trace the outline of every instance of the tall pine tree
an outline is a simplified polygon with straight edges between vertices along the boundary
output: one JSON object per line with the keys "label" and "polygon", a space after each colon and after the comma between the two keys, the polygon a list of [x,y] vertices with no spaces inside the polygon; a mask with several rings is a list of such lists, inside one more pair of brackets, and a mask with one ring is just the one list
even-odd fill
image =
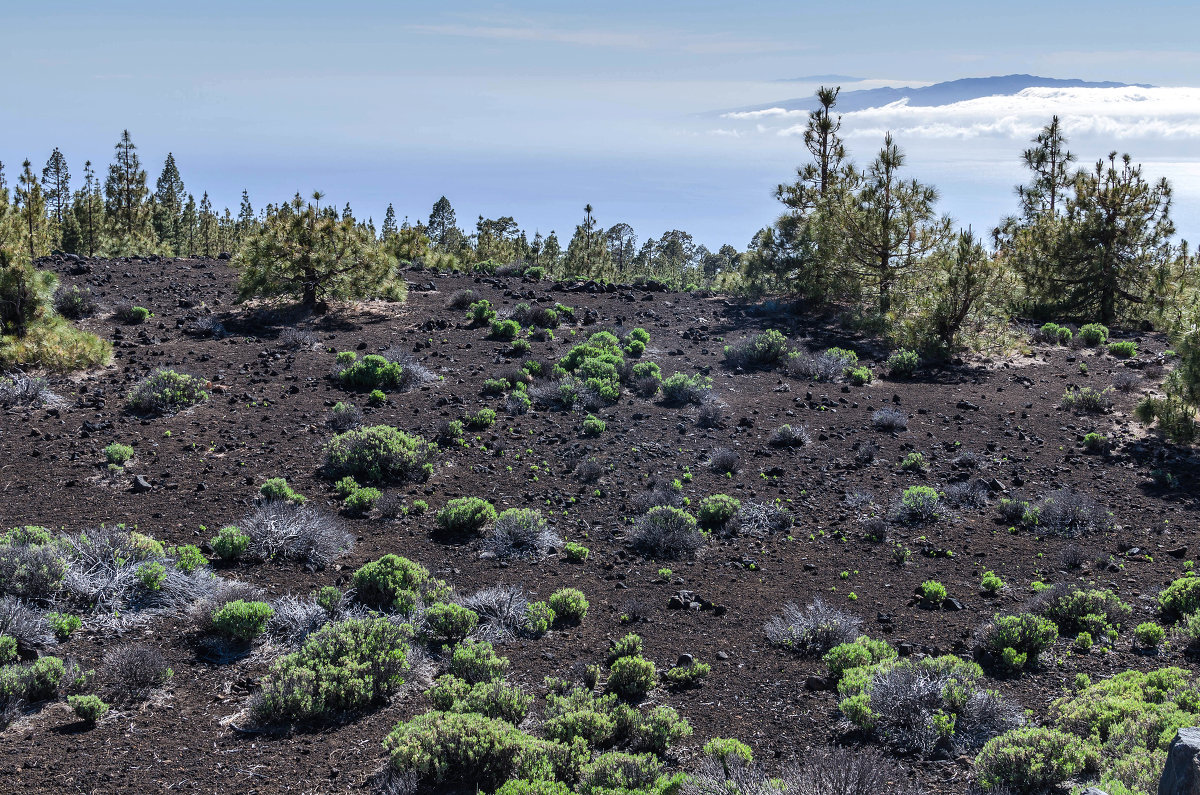
{"label": "tall pine tree", "polygon": [[119,250],[139,253],[154,244],[150,238],[147,177],[128,130],[124,130],[120,139],[115,146],[115,155],[105,183],[106,212],[110,225],[110,229]]}
{"label": "tall pine tree", "polygon": [[398,233],[395,211],[392,204],[389,202],[381,230],[381,239],[385,242]]}
{"label": "tall pine tree", "polygon": [[42,171],[42,185],[47,207],[47,211],[54,221],[57,231],[56,236],[61,236],[61,230],[66,220],[71,204],[70,175],[66,158],[56,146]]}
{"label": "tall pine tree", "polygon": [[184,184],[172,153],[169,152],[160,175],[157,180],[153,197],[153,226],[159,240],[168,244],[174,253],[179,254],[183,244],[182,215],[183,206],[187,196]]}

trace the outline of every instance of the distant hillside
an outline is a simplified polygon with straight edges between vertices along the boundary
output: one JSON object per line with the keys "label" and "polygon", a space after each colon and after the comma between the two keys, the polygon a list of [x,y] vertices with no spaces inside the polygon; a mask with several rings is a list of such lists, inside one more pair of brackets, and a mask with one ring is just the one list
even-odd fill
{"label": "distant hillside", "polygon": [[[1011,95],[1031,87],[1074,88],[1114,88],[1127,87],[1131,84],[1109,81],[1099,82],[1074,79],[1059,79],[1020,74],[979,78],[966,78],[919,87],[884,87],[840,92],[837,108],[844,113],[878,107],[906,99],[910,106],[936,106],[989,96]],[[737,109],[740,112],[779,108],[790,110],[808,110],[817,107],[813,96],[797,98]]]}

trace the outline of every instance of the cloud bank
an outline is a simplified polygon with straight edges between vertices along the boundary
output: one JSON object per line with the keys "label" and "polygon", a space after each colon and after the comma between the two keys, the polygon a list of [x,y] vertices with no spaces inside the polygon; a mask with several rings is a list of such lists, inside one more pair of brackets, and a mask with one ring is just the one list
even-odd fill
{"label": "cloud bank", "polygon": [[[1122,88],[1030,88],[1013,95],[993,96],[936,106],[909,106],[905,100],[874,108],[843,114],[843,134],[849,137],[878,137],[889,131],[898,136],[937,139],[968,139],[987,138],[1027,140],[1044,126],[1052,115],[1058,114],[1068,134],[1119,139],[1141,138],[1182,139],[1200,138],[1200,88],[1184,87],[1150,88],[1126,87]],[[780,136],[802,136],[808,112],[770,108],[762,110],[722,114],[726,120],[754,122]]]}

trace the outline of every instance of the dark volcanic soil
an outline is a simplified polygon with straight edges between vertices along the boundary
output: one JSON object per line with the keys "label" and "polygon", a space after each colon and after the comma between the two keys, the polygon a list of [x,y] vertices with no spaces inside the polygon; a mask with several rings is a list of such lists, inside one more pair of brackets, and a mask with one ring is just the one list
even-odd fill
{"label": "dark volcanic soil", "polygon": [[[1031,581],[1090,581],[1115,589],[1136,608],[1132,624],[1153,619],[1151,598],[1198,550],[1195,462],[1144,435],[1128,411],[1162,373],[1141,367],[1165,347],[1157,335],[1138,336],[1140,386],[1116,395],[1117,412],[1101,417],[1074,415],[1058,406],[1067,385],[1104,387],[1131,365],[1094,350],[1037,347],[1009,361],[972,362],[902,383],[884,379],[877,346],[812,316],[775,313],[719,298],[628,289],[568,291],[546,282],[409,273],[409,302],[342,309],[314,318],[233,307],[235,274],[224,261],[91,261],[86,269],[50,261],[65,283],[91,287],[109,310],[83,324],[117,346],[111,368],[52,383],[65,402],[57,409],[11,410],[0,422],[1,522],[75,530],[124,522],[169,543],[204,543],[219,527],[244,517],[265,478],[281,476],[316,504],[337,510],[330,482],[319,474],[329,406],[341,399],[356,401],[369,424],[388,423],[432,439],[440,422],[492,405],[501,419],[468,448],[443,449],[433,478],[398,490],[430,504],[431,515],[393,520],[344,518],[359,542],[337,565],[314,573],[294,564],[243,564],[220,571],[280,595],[346,582],[355,568],[389,551],[419,560],[463,594],[494,583],[520,584],[541,599],[565,584],[583,589],[593,607],[580,627],[505,646],[515,680],[540,693],[543,677],[602,659],[609,640],[635,630],[662,670],[686,652],[714,667],[701,689],[651,696],[678,709],[694,726],[682,762],[711,736],[738,736],[769,764],[839,739],[835,693],[806,691],[806,677],[824,673],[822,663],[768,646],[762,625],[787,602],[805,603],[818,595],[863,617],[865,631],[921,653],[967,653],[970,635],[984,620],[1029,598]],[[428,707],[418,688],[346,726],[282,737],[240,734],[222,722],[242,708],[271,657],[265,652],[223,667],[198,661],[182,618],[134,628],[132,638],[161,646],[176,672],[165,692],[141,710],[111,714],[92,730],[82,730],[65,704],[54,704],[19,720],[3,733],[0,792],[194,791],[255,793],[361,791],[384,757],[381,741],[393,724]],[[582,413],[503,414],[503,399],[482,396],[482,382],[513,366],[506,349],[445,304],[453,290],[471,286],[503,313],[521,300],[566,303],[596,322],[556,329],[556,340],[533,342],[533,356],[553,360],[594,330],[643,326],[653,335],[645,357],[669,372],[710,371],[725,419],[719,428],[698,428],[695,407],[677,409],[629,395],[597,413],[609,426],[598,439],[581,436]],[[914,552],[907,566],[893,563],[890,545],[864,540],[858,508],[845,507],[847,493],[869,490],[884,508],[911,484],[938,486],[978,476],[1007,494],[1037,498],[1068,484],[1115,511],[1117,531],[1072,541],[1009,533],[993,506],[952,511],[952,517],[924,527],[891,526],[888,536]],[[721,491],[742,500],[787,501],[798,519],[790,535],[713,541],[697,561],[662,564],[631,554],[623,538],[634,499],[653,477],[679,478],[693,473],[683,492],[692,502]],[[587,563],[502,564],[480,559],[478,544],[443,544],[431,536],[432,511],[457,496],[483,496],[501,507],[535,507],[552,517],[560,533],[591,548]],[[772,371],[732,372],[722,367],[721,343],[767,327],[782,329],[797,347],[853,346],[876,369],[877,381],[864,387],[804,383]],[[1126,631],[1112,653],[1079,655],[1062,639],[1042,672],[994,684],[1018,704],[1040,714],[1076,675],[1193,664],[1176,650],[1153,658],[1134,653]],[[412,353],[443,380],[397,395],[377,409],[328,380],[335,351],[375,352],[393,345]],[[123,395],[155,367],[172,367],[212,379],[214,398],[177,416],[142,421],[123,410]],[[905,763],[933,793],[965,792],[971,769],[967,759]],[[116,638],[93,627],[85,626],[55,652],[94,666]],[[964,609],[928,611],[913,603],[913,589],[927,578],[942,581]],[[772,430],[784,423],[807,425],[813,445],[783,450],[767,445]],[[108,479],[102,449],[113,441],[134,445],[137,455],[120,478]],[[1111,554],[1116,565],[1065,571],[1059,553],[1072,542],[1094,559]],[[582,450],[609,467],[599,484],[580,484],[569,468]],[[871,414],[892,406],[910,415],[908,430],[894,435],[872,429]],[[143,327],[119,324],[109,311],[122,300],[148,307],[155,314]],[[736,449],[741,470],[729,478],[704,465],[712,449]],[[230,335],[216,340],[184,333],[197,317],[221,319]],[[278,335],[291,324],[312,331],[316,343],[296,351],[280,346]],[[1080,440],[1094,428],[1117,441],[1108,455],[1086,454]],[[1010,589],[996,599],[982,596],[978,580],[985,569],[1001,574]],[[670,596],[685,588],[719,608],[670,610]],[[1165,466],[1181,480],[1175,491],[1153,486],[1149,472]],[[897,463],[912,450],[926,455],[927,473],[902,472]],[[856,443],[879,445],[874,464],[856,463]],[[978,473],[952,463],[963,450],[979,454]],[[154,486],[142,494],[129,488],[135,474]],[[658,581],[661,565],[674,569],[673,583]]]}

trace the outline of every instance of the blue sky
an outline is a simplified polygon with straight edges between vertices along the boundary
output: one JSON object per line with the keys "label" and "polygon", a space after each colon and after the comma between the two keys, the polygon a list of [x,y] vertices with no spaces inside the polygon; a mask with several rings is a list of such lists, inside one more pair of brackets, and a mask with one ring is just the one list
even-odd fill
{"label": "blue sky", "polygon": [[[1200,123],[1188,115],[1196,97],[1185,88],[1200,85],[1199,12],[1191,3],[1010,2],[977,9],[961,2],[857,3],[565,2],[210,2],[194,4],[112,0],[104,3],[0,0],[6,78],[0,84],[0,158],[13,169],[26,155],[40,165],[57,145],[79,175],[85,158],[105,166],[122,127],[130,128],[153,181],[168,150],[174,152],[190,190],[208,189],[216,204],[235,207],[244,186],[257,206],[316,188],[380,222],[388,201],[413,219],[426,216],[437,196],[447,194],[467,228],[477,215],[512,214],[524,227],[568,235],[590,201],[602,223],[630,222],[642,238],[680,227],[713,248],[727,241],[741,248],[777,211],[770,189],[791,173],[804,151],[787,118],[751,121],[722,118],[716,111],[803,96],[816,86],[778,80],[834,72],[871,78],[870,85],[909,84],[1018,72],[1181,88],[1153,98],[1154,117],[1147,122],[1145,97],[1035,97],[1011,106],[983,105],[943,110],[929,118],[894,112],[847,119],[851,151],[860,162],[870,158],[883,128],[899,127],[913,175],[941,186],[944,211],[980,229],[1012,207],[1011,187],[1021,177],[1018,158],[1033,119],[1063,103],[1075,109],[1076,150],[1085,161],[1119,147],[1177,183],[1180,228],[1200,232]],[[1004,114],[1007,124],[986,124],[990,113]]]}

